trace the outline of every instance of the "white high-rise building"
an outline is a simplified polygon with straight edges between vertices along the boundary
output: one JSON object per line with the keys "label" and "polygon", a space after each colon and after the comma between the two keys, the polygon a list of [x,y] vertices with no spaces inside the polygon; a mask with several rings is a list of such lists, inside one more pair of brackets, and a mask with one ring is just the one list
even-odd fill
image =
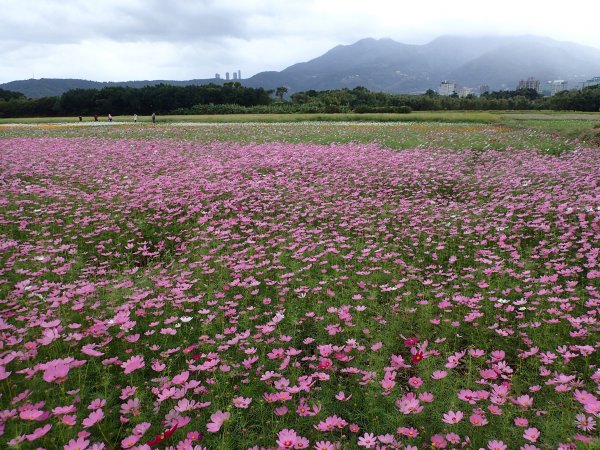
{"label": "white high-rise building", "polygon": [[594,77],[582,83],[582,88],[595,86],[600,85],[600,76],[596,77]]}
{"label": "white high-rise building", "polygon": [[452,95],[456,93],[456,84],[454,81],[450,81],[444,80],[444,82],[443,80],[438,88],[438,94],[442,96],[448,96]]}
{"label": "white high-rise building", "polygon": [[470,95],[474,95],[474,89],[469,87],[467,87],[465,86],[460,89],[458,93],[459,97],[464,98]]}
{"label": "white high-rise building", "polygon": [[560,92],[568,90],[568,82],[564,80],[556,80],[552,81],[548,81],[548,86],[549,96],[553,96]]}

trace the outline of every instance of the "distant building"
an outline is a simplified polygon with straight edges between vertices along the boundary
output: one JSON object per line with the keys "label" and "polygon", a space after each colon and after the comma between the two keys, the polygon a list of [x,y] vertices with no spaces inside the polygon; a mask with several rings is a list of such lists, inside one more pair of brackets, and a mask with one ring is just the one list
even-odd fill
{"label": "distant building", "polygon": [[233,80],[237,80],[238,79],[238,75],[237,72],[233,72]]}
{"label": "distant building", "polygon": [[470,95],[473,95],[474,93],[474,89],[469,87],[462,87],[459,91],[458,93],[459,97],[464,98]]}
{"label": "distant building", "polygon": [[230,75],[229,72],[226,72],[225,75],[226,78],[224,79],[228,80],[230,79]]}
{"label": "distant building", "polygon": [[242,79],[241,74],[241,70],[238,69],[238,73],[237,71],[238,76],[238,80],[241,80]]}
{"label": "distant building", "polygon": [[489,85],[483,84],[485,85],[481,85],[479,89],[479,94],[482,95],[486,94],[490,92],[490,88]]}
{"label": "distant building", "polygon": [[600,76],[596,77],[593,77],[593,78],[582,83],[582,88],[600,85]]}
{"label": "distant building", "polygon": [[536,92],[540,92],[540,81],[532,77],[530,77],[526,80],[520,80],[517,88],[518,90],[525,89],[532,89],[536,91]]}
{"label": "distant building", "polygon": [[543,90],[544,95],[553,96],[560,92],[568,90],[568,82],[564,80],[556,80],[552,81],[548,81],[544,87]]}
{"label": "distant building", "polygon": [[215,74],[215,79],[217,79],[217,80],[221,78],[220,74],[218,73]]}
{"label": "distant building", "polygon": [[444,80],[444,82],[443,80],[438,88],[438,94],[442,96],[450,96],[456,93],[456,83],[453,81],[448,81]]}

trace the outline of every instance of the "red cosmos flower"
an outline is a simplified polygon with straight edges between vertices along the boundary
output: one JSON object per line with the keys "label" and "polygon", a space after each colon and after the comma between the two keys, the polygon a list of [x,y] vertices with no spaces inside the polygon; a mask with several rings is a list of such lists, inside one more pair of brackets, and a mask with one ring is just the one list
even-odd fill
{"label": "red cosmos flower", "polygon": [[413,338],[409,338],[404,341],[404,345],[408,347],[412,347],[416,345],[419,341],[418,337],[411,337]]}
{"label": "red cosmos flower", "polygon": [[145,444],[151,447],[160,443],[169,437],[177,430],[179,425],[177,423],[175,426],[170,429],[166,430],[160,435],[155,435],[154,439]]}
{"label": "red cosmos flower", "polygon": [[423,352],[417,352],[412,356],[411,361],[413,363],[417,363],[424,359],[424,355]]}

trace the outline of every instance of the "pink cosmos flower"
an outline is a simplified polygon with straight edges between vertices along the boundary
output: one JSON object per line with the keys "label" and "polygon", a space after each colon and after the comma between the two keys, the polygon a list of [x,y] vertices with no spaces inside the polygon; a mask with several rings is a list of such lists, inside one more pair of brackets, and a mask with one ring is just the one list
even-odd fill
{"label": "pink cosmos flower", "polygon": [[87,449],[90,443],[91,442],[82,437],[80,437],[76,440],[72,439],[65,445],[64,446],[64,450],[83,450]]}
{"label": "pink cosmos flower", "polygon": [[144,435],[146,432],[151,426],[151,424],[147,422],[142,422],[134,427],[133,432],[133,434],[140,436]]}
{"label": "pink cosmos flower", "polygon": [[144,360],[144,356],[138,355],[132,357],[125,362],[121,366],[124,370],[124,374],[128,374],[132,372],[145,366]]}
{"label": "pink cosmos flower", "polygon": [[514,403],[524,409],[527,409],[532,406],[533,402],[533,398],[526,394],[518,397],[514,400]]}
{"label": "pink cosmos flower", "polygon": [[515,426],[520,427],[524,427],[528,426],[528,419],[520,417],[516,418],[515,417],[514,422]]}
{"label": "pink cosmos flower", "polygon": [[294,445],[294,449],[307,449],[310,443],[308,439],[304,437],[301,437],[299,436],[296,441]]}
{"label": "pink cosmos flower", "polygon": [[410,427],[400,427],[397,429],[397,433],[404,436],[409,437],[415,437],[419,436],[419,432],[416,428]]}
{"label": "pink cosmos flower", "polygon": [[439,370],[437,370],[432,373],[431,378],[435,380],[439,380],[445,378],[447,375],[447,371]]}
{"label": "pink cosmos flower", "polygon": [[423,380],[419,377],[410,377],[408,381],[409,384],[412,388],[417,389],[423,384]]}
{"label": "pink cosmos flower", "polygon": [[93,426],[104,418],[104,414],[102,409],[98,409],[90,413],[89,416],[82,421],[84,428],[88,428]]}
{"label": "pink cosmos flower", "polygon": [[449,433],[445,435],[446,440],[452,444],[457,445],[455,444],[459,444],[461,440],[459,435],[455,433]]}
{"label": "pink cosmos flower", "polygon": [[281,406],[276,408],[275,407],[274,413],[278,416],[282,416],[288,413],[288,408],[285,406]]}
{"label": "pink cosmos flower", "polygon": [[77,421],[77,419],[75,415],[64,415],[61,420],[61,423],[65,424],[63,425],[71,426],[75,425]]}
{"label": "pink cosmos flower", "polygon": [[523,437],[531,442],[536,442],[540,435],[540,431],[537,428],[534,427],[524,430]]}
{"label": "pink cosmos flower", "polygon": [[328,441],[319,441],[315,443],[314,448],[316,450],[335,450],[335,445]]}
{"label": "pink cosmos flower", "polygon": [[484,415],[478,414],[472,414],[469,419],[472,425],[477,426],[482,426],[487,424],[488,422]]}
{"label": "pink cosmos flower", "polygon": [[453,412],[454,411],[449,411],[443,415],[443,422],[450,424],[455,424],[459,422],[463,419],[464,415],[461,411]]}
{"label": "pink cosmos flower", "polygon": [[358,446],[364,447],[370,449],[370,448],[374,448],[377,444],[377,439],[373,433],[364,433],[363,435],[359,437],[357,442]]}
{"label": "pink cosmos flower", "polygon": [[487,446],[489,450],[506,450],[507,448],[506,444],[504,444],[504,442],[496,440],[491,440],[490,442],[489,440]]}
{"label": "pink cosmos flower", "polygon": [[429,403],[433,402],[434,397],[432,393],[428,392],[423,392],[418,395],[419,400],[425,403]]}
{"label": "pink cosmos flower", "polygon": [[21,411],[19,415],[22,420],[26,420],[37,421],[45,420],[45,418],[49,414],[45,412],[40,410],[34,409],[26,409]]}
{"label": "pink cosmos flower", "polygon": [[59,359],[57,360],[51,361],[45,364],[43,379],[47,382],[56,382],[58,385],[66,380],[70,369],[70,364],[65,360]]}
{"label": "pink cosmos flower", "polygon": [[288,449],[293,448],[295,444],[298,439],[297,433],[292,429],[283,429],[277,433],[278,438],[276,442],[280,447],[284,449]]}
{"label": "pink cosmos flower", "polygon": [[207,424],[207,430],[210,432],[215,433],[219,431],[224,422],[230,418],[230,412],[223,412],[219,410],[212,414],[210,418],[211,421]]}
{"label": "pink cosmos flower", "polygon": [[243,409],[247,409],[252,401],[252,398],[245,398],[240,396],[233,399],[233,403],[235,407]]}
{"label": "pink cosmos flower", "polygon": [[52,427],[51,423],[37,428],[31,433],[26,435],[26,439],[31,442],[41,437],[42,437],[48,433]]}
{"label": "pink cosmos flower", "polygon": [[90,410],[96,410],[101,408],[105,406],[106,404],[106,400],[97,398],[98,399],[93,400],[87,408]]}
{"label": "pink cosmos flower", "polygon": [[380,443],[385,444],[393,445],[396,441],[394,436],[391,434],[386,434],[384,435],[378,435],[377,438]]}
{"label": "pink cosmos flower", "polygon": [[575,425],[580,429],[584,431],[593,431],[596,427],[596,421],[593,417],[589,417],[584,414],[581,413],[576,415]]}
{"label": "pink cosmos flower", "polygon": [[340,401],[347,401],[351,399],[352,398],[352,394],[351,393],[348,397],[343,391],[341,391],[336,394],[335,398]]}
{"label": "pink cosmos flower", "polygon": [[133,434],[124,438],[121,442],[121,444],[122,448],[127,449],[132,447],[140,440],[141,436]]}
{"label": "pink cosmos flower", "polygon": [[431,437],[431,444],[432,448],[436,449],[441,448],[446,448],[447,444],[447,442],[444,436],[440,434],[436,434]]}

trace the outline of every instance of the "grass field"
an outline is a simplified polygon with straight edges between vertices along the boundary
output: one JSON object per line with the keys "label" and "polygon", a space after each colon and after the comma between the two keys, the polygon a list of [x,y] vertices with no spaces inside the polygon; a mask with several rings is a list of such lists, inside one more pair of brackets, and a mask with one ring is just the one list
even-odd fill
{"label": "grass field", "polygon": [[312,448],[320,450],[367,448],[392,449],[458,448],[494,450],[599,448],[597,422],[600,412],[599,324],[600,304],[600,150],[579,137],[595,127],[599,114],[415,113],[398,117],[370,115],[301,119],[297,122],[268,121],[263,117],[189,117],[159,117],[159,124],[116,122],[110,125],[84,126],[65,118],[0,123],[0,448],[79,448],[267,449]]}

